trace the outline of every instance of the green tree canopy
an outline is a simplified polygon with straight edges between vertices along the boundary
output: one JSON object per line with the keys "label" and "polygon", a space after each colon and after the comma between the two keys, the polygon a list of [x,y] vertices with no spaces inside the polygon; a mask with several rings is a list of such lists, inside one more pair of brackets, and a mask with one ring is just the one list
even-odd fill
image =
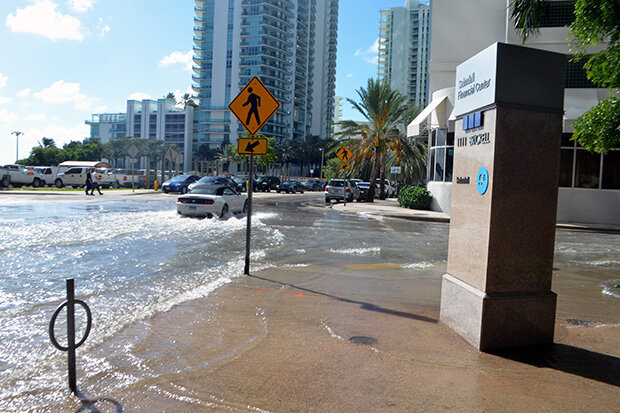
{"label": "green tree canopy", "polygon": [[[601,51],[593,54],[584,65],[589,79],[599,88],[610,88],[610,96],[585,113],[572,125],[574,129],[573,138],[588,151],[606,154],[610,150],[620,147],[620,75],[620,0],[575,0],[575,19],[570,27],[570,45],[575,55],[573,61],[583,58],[591,48],[603,43],[608,43]],[[538,30],[548,0],[513,0],[511,16],[517,30],[521,33],[523,41]]]}

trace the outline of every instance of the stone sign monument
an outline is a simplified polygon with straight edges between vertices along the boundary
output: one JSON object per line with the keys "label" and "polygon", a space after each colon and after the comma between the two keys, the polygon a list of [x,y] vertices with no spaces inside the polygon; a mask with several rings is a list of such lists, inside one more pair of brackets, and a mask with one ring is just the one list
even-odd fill
{"label": "stone sign monument", "polygon": [[565,55],[501,43],[495,43],[457,67],[455,98],[455,144],[450,231],[447,271],[442,280],[441,305],[441,320],[479,350],[487,350],[553,342],[556,296],[551,290],[563,108]]}

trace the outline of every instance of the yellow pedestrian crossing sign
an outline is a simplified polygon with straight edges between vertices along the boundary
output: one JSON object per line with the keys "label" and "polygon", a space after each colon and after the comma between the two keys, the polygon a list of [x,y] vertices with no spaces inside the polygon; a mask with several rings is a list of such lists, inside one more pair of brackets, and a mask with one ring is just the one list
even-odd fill
{"label": "yellow pedestrian crossing sign", "polygon": [[255,135],[258,131],[277,110],[280,106],[279,102],[269,91],[255,75],[228,106],[231,112],[234,114],[251,136]]}
{"label": "yellow pedestrian crossing sign", "polygon": [[336,153],[336,155],[342,162],[347,163],[351,160],[352,153],[346,146],[342,146]]}
{"label": "yellow pedestrian crossing sign", "polygon": [[266,155],[268,150],[267,138],[239,138],[237,147],[239,155]]}

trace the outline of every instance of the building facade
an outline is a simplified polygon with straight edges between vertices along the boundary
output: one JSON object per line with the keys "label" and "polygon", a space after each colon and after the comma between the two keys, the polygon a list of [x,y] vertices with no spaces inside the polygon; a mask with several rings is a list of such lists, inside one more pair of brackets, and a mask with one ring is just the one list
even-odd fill
{"label": "building facade", "polygon": [[[511,1],[480,0],[477,8],[459,0],[432,0],[432,21],[431,52],[429,66],[429,104],[408,127],[408,136],[417,137],[424,130],[429,130],[429,153],[427,177],[427,186],[433,197],[432,210],[450,211],[452,185],[453,181],[454,127],[456,118],[453,113],[455,88],[456,66],[497,41],[514,44],[522,44],[520,36],[515,30],[509,15]],[[559,222],[575,222],[620,225],[620,216],[617,212],[620,201],[620,148],[603,155],[590,153],[571,140],[573,130],[571,124],[586,111],[608,96],[608,90],[597,88],[588,80],[581,63],[571,62],[568,40],[570,24],[573,18],[574,1],[549,1],[547,5],[539,32],[528,39],[524,46],[566,54],[563,131],[557,217]],[[467,22],[467,36],[458,36],[458,30],[444,29],[463,27],[463,22]]]}
{"label": "building facade", "polygon": [[257,76],[281,104],[280,108],[259,131],[264,135],[281,139],[301,139],[312,131],[322,135],[331,129],[334,106],[335,72],[338,0],[195,0],[193,88],[199,101],[197,129],[193,139],[194,148],[204,144],[216,148],[224,142],[234,142],[245,133],[242,126],[228,109],[228,105],[253,76]]}
{"label": "building facade", "polygon": [[378,79],[388,83],[392,89],[397,90],[409,98],[409,102],[418,105],[426,105],[428,89],[428,65],[430,42],[430,7],[428,3],[417,0],[406,0],[404,7],[398,7],[380,11],[378,66]]}
{"label": "building facade", "polygon": [[90,137],[100,139],[104,143],[125,137],[156,139],[161,140],[168,144],[175,144],[179,152],[183,154],[183,164],[192,167],[192,153],[193,147],[192,143],[193,131],[195,127],[194,108],[187,104],[184,109],[176,107],[174,102],[164,99],[159,100],[127,101],[127,111],[123,113],[113,113],[93,114],[90,120],[85,122],[91,129]]}

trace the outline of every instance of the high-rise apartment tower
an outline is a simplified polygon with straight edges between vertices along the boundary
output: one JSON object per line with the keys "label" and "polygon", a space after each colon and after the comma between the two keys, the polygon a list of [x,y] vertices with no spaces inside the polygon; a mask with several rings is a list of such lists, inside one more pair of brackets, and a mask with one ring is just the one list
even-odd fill
{"label": "high-rise apartment tower", "polygon": [[379,57],[378,62],[378,78],[390,85],[392,89],[397,90],[409,98],[410,102],[419,105],[426,105],[428,88],[428,71],[430,23],[430,7],[427,3],[416,0],[406,0],[405,6],[380,11]]}
{"label": "high-rise apartment tower", "polygon": [[195,150],[204,143],[214,147],[225,141],[235,143],[237,138],[245,133],[243,128],[226,107],[253,76],[257,76],[281,104],[280,108],[261,129],[260,133],[280,139],[300,139],[313,132],[323,136],[329,129],[333,118],[338,0],[195,0],[195,9],[193,86],[199,105],[193,145]]}

